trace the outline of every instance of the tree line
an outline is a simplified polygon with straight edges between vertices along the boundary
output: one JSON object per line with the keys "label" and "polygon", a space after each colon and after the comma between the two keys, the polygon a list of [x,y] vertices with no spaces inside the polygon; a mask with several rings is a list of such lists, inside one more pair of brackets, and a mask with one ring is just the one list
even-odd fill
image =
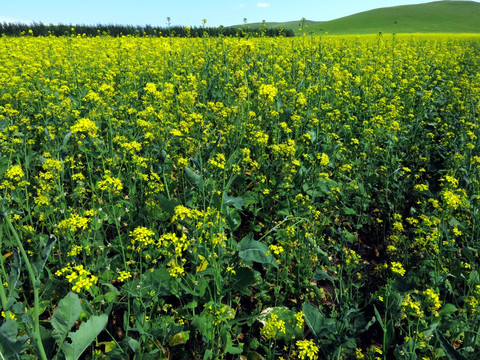
{"label": "tree line", "polygon": [[257,27],[252,27],[245,25],[241,26],[199,27],[192,27],[174,26],[162,27],[147,25],[143,26],[123,25],[104,25],[100,24],[96,25],[82,25],[52,24],[34,23],[30,24],[16,23],[5,23],[0,23],[0,34],[7,36],[70,36],[74,35],[91,36],[111,36],[116,37],[129,35],[143,37],[203,37],[207,36],[212,37],[224,36],[229,37],[279,37],[277,36],[291,37],[295,36],[293,30],[276,27],[268,27],[265,23]]}

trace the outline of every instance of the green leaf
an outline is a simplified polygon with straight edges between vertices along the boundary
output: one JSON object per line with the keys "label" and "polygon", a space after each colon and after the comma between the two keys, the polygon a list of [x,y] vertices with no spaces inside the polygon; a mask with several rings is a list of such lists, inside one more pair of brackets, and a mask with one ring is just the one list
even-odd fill
{"label": "green leaf", "polygon": [[[234,278],[231,285],[231,289],[234,291],[238,291],[239,292],[243,291],[246,287],[254,282],[254,274],[252,270],[248,268],[244,267],[240,268],[235,269],[235,273]],[[230,289],[227,290],[230,291]]]}
{"label": "green leaf", "polygon": [[453,347],[449,342],[440,332],[436,331],[435,332],[436,337],[439,342],[442,349],[443,349],[447,356],[449,360],[467,360],[466,358],[453,348]]}
{"label": "green leaf", "polygon": [[214,359],[214,355],[212,350],[211,349],[207,349],[204,354],[203,360],[209,360]]}
{"label": "green leaf", "polygon": [[64,137],[63,142],[63,146],[65,147],[72,135],[72,132],[68,132]]}
{"label": "green leaf", "polygon": [[455,305],[448,303],[449,304],[445,304],[445,306],[439,311],[439,315],[442,317],[450,315],[456,312],[458,309]]}
{"label": "green leaf", "polygon": [[158,203],[161,209],[168,213],[169,215],[173,215],[175,207],[178,205],[178,202],[174,200],[169,200],[165,195],[161,194],[159,194],[157,198]]}
{"label": "green leaf", "polygon": [[59,346],[63,346],[62,345],[68,333],[73,326],[80,315],[81,311],[81,304],[78,295],[73,292],[69,292],[59,303],[57,308],[54,313],[51,322],[53,329],[52,336],[56,341]]}
{"label": "green leaf", "polygon": [[164,267],[159,269],[155,269],[152,273],[151,271],[146,271],[142,276],[145,288],[151,288],[151,290],[154,290],[157,295],[166,296],[171,295],[171,293],[169,285],[172,278],[168,272]]}
{"label": "green leaf", "polygon": [[347,241],[351,243],[354,243],[356,239],[355,235],[351,233],[350,232],[345,230],[344,232],[343,230],[343,234],[344,234]]}
{"label": "green leaf", "polygon": [[238,245],[239,251],[239,257],[244,260],[248,261],[252,261],[264,264],[269,264],[278,269],[278,264],[266,245],[260,242],[253,239],[253,235],[249,234],[241,240]]}
{"label": "green leaf", "polygon": [[323,270],[317,270],[314,274],[313,276],[313,280],[316,281],[328,280],[329,281],[333,284],[334,284],[334,279]]}
{"label": "green leaf", "polygon": [[240,347],[230,346],[226,348],[227,353],[235,355],[237,354],[241,354],[243,352],[243,348]]}
{"label": "green leaf", "polygon": [[226,215],[228,225],[230,230],[233,231],[237,230],[241,224],[241,218],[237,211],[233,208],[227,208],[227,217]]}
{"label": "green leaf", "polygon": [[324,327],[324,318],[320,311],[315,306],[305,303],[302,308],[302,310],[305,315],[305,322],[314,336],[316,338],[320,337],[322,330]]}
{"label": "green leaf", "polygon": [[6,308],[5,310],[10,309],[13,303],[18,297],[16,290],[19,287],[23,284],[20,280],[21,270],[21,258],[16,248],[13,248],[13,262],[11,266],[8,282],[8,292]]}
{"label": "green leaf", "polygon": [[470,263],[475,263],[475,257],[479,256],[478,255],[477,252],[478,250],[468,246],[464,246],[461,250],[462,255],[464,255]]}
{"label": "green leaf", "polygon": [[136,340],[130,337],[128,337],[127,342],[130,347],[134,353],[137,353],[140,347],[140,343]]}
{"label": "green leaf", "polygon": [[384,332],[386,331],[385,324],[384,326],[383,320],[375,305],[374,304],[374,309],[375,315],[381,327]]}
{"label": "green leaf", "polygon": [[201,175],[198,174],[194,172],[194,170],[189,167],[185,167],[185,173],[189,182],[195,187],[200,190],[204,190],[203,189],[204,184]]}
{"label": "green leaf", "polygon": [[93,316],[86,322],[82,323],[79,329],[75,332],[68,335],[71,340],[71,343],[65,343],[62,348],[63,352],[65,355],[66,360],[77,360],[82,354],[85,350],[95,339],[98,335],[105,327],[107,323],[108,319],[107,314],[103,314],[98,316]]}
{"label": "green leaf", "polygon": [[15,320],[7,319],[0,328],[0,355],[3,355],[3,357],[8,359],[13,358],[17,358],[18,354],[20,354],[23,346],[29,338],[27,335],[22,336],[18,337],[18,326]]}
{"label": "green leaf", "polygon": [[395,330],[394,323],[393,319],[389,319],[386,324],[385,339],[385,344],[387,349],[389,348],[395,337]]}
{"label": "green leaf", "polygon": [[210,314],[201,314],[203,315],[198,315],[194,317],[193,321],[191,322],[193,326],[197,329],[202,336],[204,341],[213,341],[215,338],[215,328],[212,324],[213,320],[213,316]]}
{"label": "green leaf", "polygon": [[49,256],[52,249],[56,241],[56,239],[53,235],[49,237],[49,238],[42,250],[42,257],[40,261],[36,264],[35,263],[35,267],[37,274],[37,276],[40,276],[44,268]]}
{"label": "green leaf", "polygon": [[457,218],[451,217],[448,223],[449,223],[449,225],[453,227],[454,226],[459,226],[463,225],[456,219]]}
{"label": "green leaf", "polygon": [[241,210],[243,206],[243,201],[241,197],[231,197],[224,193],[223,196],[224,201],[224,205],[228,206],[232,206],[239,210]]}
{"label": "green leaf", "polygon": [[424,334],[425,338],[430,338],[433,333],[439,325],[440,323],[440,319],[438,318],[436,318],[435,322],[430,325],[427,329],[423,331],[423,336]]}
{"label": "green leaf", "polygon": [[159,269],[155,269],[153,272],[147,271],[143,274],[141,279],[137,279],[131,280],[127,282],[122,286],[122,290],[130,294],[135,297],[139,298],[150,297],[149,292],[153,291],[156,295],[163,296],[167,296],[172,294],[171,287],[172,283],[172,279],[168,272],[164,267]]}

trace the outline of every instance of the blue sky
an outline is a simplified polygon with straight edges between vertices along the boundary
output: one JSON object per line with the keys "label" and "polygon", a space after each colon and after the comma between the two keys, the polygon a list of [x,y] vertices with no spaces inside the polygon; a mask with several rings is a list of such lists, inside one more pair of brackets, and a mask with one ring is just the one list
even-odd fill
{"label": "blue sky", "polygon": [[285,21],[298,20],[304,17],[309,20],[322,21],[330,20],[375,8],[430,2],[426,0],[298,0],[182,0],[61,0],[0,0],[0,22],[19,22],[30,23],[34,21],[49,24],[85,24],[89,25],[102,24],[117,24],[166,26],[166,18],[170,16],[172,25],[193,26],[200,26],[203,18],[207,20],[207,26],[231,25],[242,24],[245,17],[248,22],[275,21],[281,22]]}

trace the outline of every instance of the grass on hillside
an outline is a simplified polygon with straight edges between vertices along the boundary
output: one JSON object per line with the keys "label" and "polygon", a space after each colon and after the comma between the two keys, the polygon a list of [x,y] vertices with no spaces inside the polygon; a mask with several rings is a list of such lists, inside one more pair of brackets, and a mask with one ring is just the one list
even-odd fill
{"label": "grass on hillside", "polygon": [[[480,33],[480,3],[472,1],[437,1],[423,4],[381,8],[363,12],[329,21],[304,21],[306,27],[302,30],[308,35],[319,35],[326,32],[332,35],[388,33]],[[301,20],[281,23],[277,22],[267,23],[267,26],[283,27],[285,29],[292,29],[298,35],[303,34],[300,30]]]}

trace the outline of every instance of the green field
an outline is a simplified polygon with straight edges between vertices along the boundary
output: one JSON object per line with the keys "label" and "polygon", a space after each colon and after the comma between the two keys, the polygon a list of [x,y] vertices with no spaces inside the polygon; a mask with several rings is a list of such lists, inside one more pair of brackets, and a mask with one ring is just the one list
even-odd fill
{"label": "green field", "polygon": [[[328,21],[305,21],[306,29],[304,30],[307,35],[313,34],[318,35],[326,32],[332,35],[389,33],[480,33],[480,3],[472,1],[437,1],[423,4],[389,7],[376,9]],[[266,23],[270,27],[281,27],[294,30],[298,36],[302,33],[299,29],[300,20],[280,23],[276,22]],[[252,28],[260,24],[251,24]],[[312,17],[317,16],[312,13]]]}

